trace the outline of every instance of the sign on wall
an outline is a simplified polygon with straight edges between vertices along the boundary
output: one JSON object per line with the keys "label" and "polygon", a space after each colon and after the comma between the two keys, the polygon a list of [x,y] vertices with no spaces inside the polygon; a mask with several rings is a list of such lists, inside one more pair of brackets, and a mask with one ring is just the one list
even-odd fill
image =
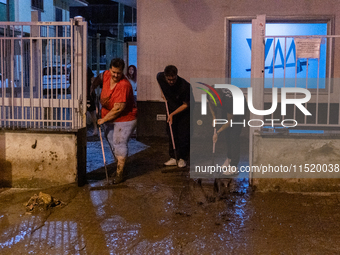
{"label": "sign on wall", "polygon": [[295,42],[296,52],[297,58],[317,58],[317,60],[320,56],[320,50],[321,38],[305,38],[307,39],[301,38],[295,38]]}

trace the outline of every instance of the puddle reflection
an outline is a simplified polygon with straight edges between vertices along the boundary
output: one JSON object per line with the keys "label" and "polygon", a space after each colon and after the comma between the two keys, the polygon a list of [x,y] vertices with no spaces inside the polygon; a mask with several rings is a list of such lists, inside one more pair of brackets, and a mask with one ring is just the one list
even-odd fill
{"label": "puddle reflection", "polygon": [[[234,179],[234,186],[231,192],[232,192],[227,200],[228,207],[227,210],[227,214],[230,218],[228,222],[226,223],[224,228],[232,237],[236,238],[240,238],[244,233],[244,229],[247,223],[250,218],[252,213],[249,204],[250,197],[249,190],[250,189],[249,185],[249,181],[248,177],[243,179]],[[246,243],[243,245],[247,245]]]}
{"label": "puddle reflection", "polygon": [[0,234],[0,249],[13,248],[14,245],[21,245],[25,247],[25,250],[28,254],[46,250],[51,251],[56,254],[86,254],[84,237],[80,232],[77,223],[72,221],[47,221],[41,226],[42,219],[39,217],[33,216],[28,220],[23,221],[19,224],[2,230]]}
{"label": "puddle reflection", "polygon": [[[120,253],[125,254],[129,253],[134,254],[171,254],[171,250],[174,249],[173,237],[166,236],[170,232],[165,226],[171,224],[171,217],[174,205],[172,192],[166,199],[159,195],[160,189],[159,185],[142,185],[143,189],[140,190],[140,186],[135,186],[134,189],[112,190],[95,190],[90,192],[90,199],[93,205],[94,213],[97,217],[107,250],[112,254]],[[163,215],[157,215],[158,212],[168,214],[170,218]],[[161,204],[154,205],[155,199]],[[153,198],[146,198],[144,193]],[[130,196],[134,196],[134,200],[131,200]],[[166,188],[161,191],[165,192]],[[134,192],[138,192],[137,196]]]}

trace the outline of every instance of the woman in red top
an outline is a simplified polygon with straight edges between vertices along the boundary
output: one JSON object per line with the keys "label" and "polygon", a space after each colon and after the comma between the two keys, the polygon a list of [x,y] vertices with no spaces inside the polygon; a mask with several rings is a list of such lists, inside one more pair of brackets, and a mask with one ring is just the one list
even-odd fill
{"label": "woman in red top", "polygon": [[117,174],[114,183],[119,183],[123,181],[123,172],[128,152],[128,141],[132,132],[134,131],[137,121],[137,110],[135,100],[134,100],[132,87],[130,83],[126,78],[123,73],[125,65],[124,60],[118,58],[111,60],[110,69],[99,75],[93,83],[94,88],[101,84],[103,84],[100,100],[102,106],[101,113],[102,118],[97,121],[99,125],[104,124],[105,130],[105,134],[117,163]]}

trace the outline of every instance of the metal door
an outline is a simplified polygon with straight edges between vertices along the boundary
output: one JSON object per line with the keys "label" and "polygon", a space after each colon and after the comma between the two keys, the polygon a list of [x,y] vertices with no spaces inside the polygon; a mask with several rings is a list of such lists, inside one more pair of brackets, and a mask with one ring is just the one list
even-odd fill
{"label": "metal door", "polygon": [[82,17],[65,22],[0,22],[0,128],[10,128],[41,129],[45,128],[60,129],[78,129],[86,126],[86,99],[87,41],[87,24]]}

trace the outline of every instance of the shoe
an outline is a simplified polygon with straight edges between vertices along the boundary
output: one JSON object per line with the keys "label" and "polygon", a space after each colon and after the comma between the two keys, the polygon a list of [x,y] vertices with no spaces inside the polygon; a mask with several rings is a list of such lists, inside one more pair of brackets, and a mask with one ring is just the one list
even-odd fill
{"label": "shoe", "polygon": [[123,174],[121,173],[119,174],[117,174],[114,180],[113,184],[118,184],[123,182],[124,181]]}
{"label": "shoe", "polygon": [[231,159],[227,158],[221,167],[228,167],[230,165]]}
{"label": "shoe", "polygon": [[179,168],[183,168],[186,167],[186,164],[185,160],[181,159],[178,161],[178,166]]}
{"label": "shoe", "polygon": [[136,138],[137,136],[137,134],[136,129],[132,132],[131,137],[132,138]]}
{"label": "shoe", "polygon": [[222,172],[222,178],[224,177],[229,178],[227,177],[237,176],[239,174],[239,170],[238,167],[232,166],[231,166],[227,168],[227,170]]}
{"label": "shoe", "polygon": [[96,130],[93,132],[93,136],[97,136],[98,134],[98,130]]}
{"label": "shoe", "polygon": [[114,180],[114,184],[116,184],[120,183],[124,181],[124,168],[126,161],[127,158],[125,157],[119,156],[115,156],[115,157],[117,160],[117,167],[116,176]]}
{"label": "shoe", "polygon": [[169,166],[173,166],[177,165],[176,160],[177,159],[172,158],[171,157],[169,161],[168,159],[168,161],[164,163],[164,165]]}

